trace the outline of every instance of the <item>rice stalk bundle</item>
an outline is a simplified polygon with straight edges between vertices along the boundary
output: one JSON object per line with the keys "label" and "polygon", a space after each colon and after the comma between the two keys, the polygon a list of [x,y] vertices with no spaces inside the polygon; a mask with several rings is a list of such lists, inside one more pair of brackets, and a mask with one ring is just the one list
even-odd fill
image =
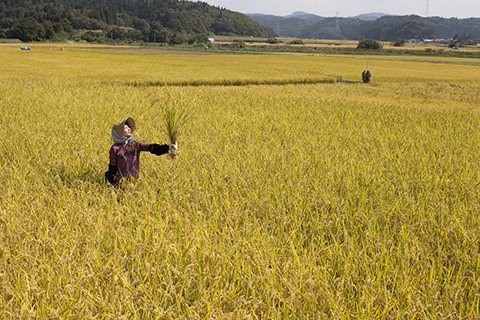
{"label": "rice stalk bundle", "polygon": [[370,83],[372,80],[373,74],[370,69],[365,69],[362,73],[362,81],[365,83]]}
{"label": "rice stalk bundle", "polygon": [[[166,135],[168,139],[171,146],[169,152],[170,157],[173,159],[177,159],[179,155],[178,149],[172,147],[172,145],[177,145],[178,139],[182,132],[191,115],[186,109],[183,97],[177,98],[173,97],[171,93],[167,92],[166,96],[161,105],[159,112],[162,117],[162,130]],[[154,99],[151,106],[153,106],[159,99]]]}

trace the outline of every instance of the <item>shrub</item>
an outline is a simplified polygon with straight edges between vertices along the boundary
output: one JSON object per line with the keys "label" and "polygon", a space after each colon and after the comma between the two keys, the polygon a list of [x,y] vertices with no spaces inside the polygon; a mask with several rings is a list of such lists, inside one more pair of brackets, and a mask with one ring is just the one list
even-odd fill
{"label": "shrub", "polygon": [[297,45],[302,45],[303,43],[303,41],[299,39],[298,40],[294,40],[290,42],[290,44]]}
{"label": "shrub", "polygon": [[398,38],[394,41],[396,42],[393,42],[393,46],[397,47],[401,47],[405,45],[406,41],[405,39]]}
{"label": "shrub", "polygon": [[380,42],[370,39],[364,39],[360,41],[357,47],[357,49],[362,49],[375,50],[382,49],[383,47],[383,46]]}
{"label": "shrub", "polygon": [[233,43],[231,43],[229,47],[235,49],[247,48],[246,47],[246,43],[241,41],[235,40],[234,39]]}
{"label": "shrub", "polygon": [[270,44],[277,44],[281,42],[279,39],[275,38],[268,38],[266,42]]}
{"label": "shrub", "polygon": [[168,43],[171,45],[178,45],[183,43],[186,42],[186,36],[181,33],[175,33],[171,39],[170,39]]}

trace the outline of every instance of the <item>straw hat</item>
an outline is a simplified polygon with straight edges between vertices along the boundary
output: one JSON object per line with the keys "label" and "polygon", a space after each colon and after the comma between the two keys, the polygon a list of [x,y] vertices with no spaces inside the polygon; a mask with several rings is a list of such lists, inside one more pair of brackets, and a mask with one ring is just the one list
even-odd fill
{"label": "straw hat", "polygon": [[126,120],[116,122],[113,126],[113,129],[121,135],[123,135],[125,123],[126,124],[131,128],[132,135],[134,131],[136,126],[135,121],[132,117],[129,117],[125,119]]}

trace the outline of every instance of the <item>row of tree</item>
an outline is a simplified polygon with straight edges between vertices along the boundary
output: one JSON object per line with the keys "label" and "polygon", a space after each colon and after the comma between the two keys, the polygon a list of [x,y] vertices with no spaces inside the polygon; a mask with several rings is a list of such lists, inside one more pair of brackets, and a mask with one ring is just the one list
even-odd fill
{"label": "row of tree", "polygon": [[262,26],[245,15],[201,2],[195,2],[175,0],[0,0],[0,37],[17,38],[23,41],[35,41],[65,38],[80,38],[87,41],[137,41],[175,43],[190,42],[205,42],[209,35],[232,35],[262,37],[269,35]]}
{"label": "row of tree", "polygon": [[364,38],[374,39],[380,41],[394,41],[398,38],[411,39],[446,39],[454,37],[454,35],[467,35],[472,39],[480,39],[480,18],[459,19],[453,18],[448,19],[439,17],[434,17],[424,18],[416,15],[400,16],[386,16],[373,20],[363,20],[356,18],[341,18],[333,17],[327,18],[316,16],[314,20],[311,15],[306,15],[304,19],[300,16],[287,18],[275,16],[251,15],[251,17],[265,27],[275,31],[277,36],[283,36],[310,39],[337,39],[356,40]]}

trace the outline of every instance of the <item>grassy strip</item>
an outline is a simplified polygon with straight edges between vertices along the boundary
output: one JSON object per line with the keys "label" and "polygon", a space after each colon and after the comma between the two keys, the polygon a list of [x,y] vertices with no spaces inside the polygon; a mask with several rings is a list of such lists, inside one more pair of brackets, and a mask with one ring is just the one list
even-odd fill
{"label": "grassy strip", "polygon": [[174,81],[176,80],[140,80],[122,81],[122,84],[135,87],[169,86],[175,86],[179,87],[184,86],[234,86],[261,85],[274,85],[309,84],[330,83],[341,82],[341,76],[337,76],[336,78],[332,77],[307,78],[295,79],[252,79],[254,78],[246,79],[197,79]]}
{"label": "grassy strip", "polygon": [[436,49],[427,48],[423,50],[393,49],[365,50],[353,48],[327,48],[319,46],[318,47],[300,46],[272,45],[253,45],[242,48],[236,48],[228,44],[217,44],[213,45],[210,45],[209,50],[222,52],[226,51],[240,53],[238,52],[251,53],[291,53],[330,54],[353,55],[385,55],[389,56],[394,55],[407,56],[429,56],[448,57],[471,58],[480,58],[480,53],[478,52],[455,51],[443,49],[444,48]]}

